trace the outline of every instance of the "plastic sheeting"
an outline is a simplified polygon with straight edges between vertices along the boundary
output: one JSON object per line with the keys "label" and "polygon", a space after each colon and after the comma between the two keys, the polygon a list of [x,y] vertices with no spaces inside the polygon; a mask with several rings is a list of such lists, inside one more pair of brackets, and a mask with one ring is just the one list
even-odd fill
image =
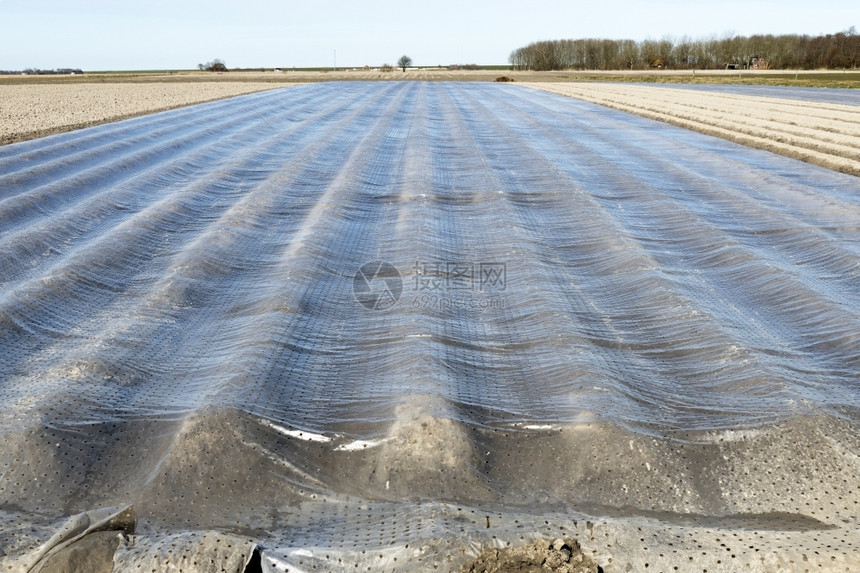
{"label": "plastic sheeting", "polygon": [[605,571],[682,570],[848,570],[860,561],[859,422],[860,407],[860,183],[858,179],[575,100],[505,84],[331,83],[253,94],[0,148],[0,569],[48,572],[85,554],[120,571],[181,569],[185,571],[457,570],[487,546],[522,545],[538,537],[575,537]]}
{"label": "plastic sheeting", "polygon": [[677,84],[661,82],[650,84],[655,87],[696,90],[700,91],[776,98],[859,106],[860,102],[860,91],[855,89],[833,88],[795,87],[772,85],[736,84]]}

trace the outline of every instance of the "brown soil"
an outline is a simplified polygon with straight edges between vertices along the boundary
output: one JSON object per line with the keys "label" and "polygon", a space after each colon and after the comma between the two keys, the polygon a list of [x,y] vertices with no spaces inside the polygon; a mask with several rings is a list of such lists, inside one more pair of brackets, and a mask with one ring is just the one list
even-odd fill
{"label": "brown soil", "polygon": [[462,573],[597,573],[602,570],[593,560],[582,552],[578,541],[569,538],[552,541],[541,539],[531,545],[499,549],[490,548],[483,551],[474,562],[464,567]]}

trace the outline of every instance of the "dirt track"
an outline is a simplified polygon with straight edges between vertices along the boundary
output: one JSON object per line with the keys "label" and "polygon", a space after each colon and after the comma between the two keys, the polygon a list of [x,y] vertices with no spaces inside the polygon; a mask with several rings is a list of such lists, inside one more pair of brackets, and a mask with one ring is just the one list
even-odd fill
{"label": "dirt track", "polygon": [[635,85],[620,85],[593,83],[530,83],[529,86],[634,113],[753,147],[763,149],[853,175],[860,175],[860,109],[854,106],[741,95]]}

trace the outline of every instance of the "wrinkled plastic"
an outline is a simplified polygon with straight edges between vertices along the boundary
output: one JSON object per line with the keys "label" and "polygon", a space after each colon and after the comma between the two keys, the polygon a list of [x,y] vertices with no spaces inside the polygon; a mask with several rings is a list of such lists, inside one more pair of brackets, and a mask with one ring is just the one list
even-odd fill
{"label": "wrinkled plastic", "polygon": [[784,99],[792,99],[801,101],[829,103],[856,106],[860,106],[860,92],[855,89],[833,88],[796,87],[743,84],[676,84],[662,82],[651,84],[656,87],[679,88],[702,91],[763,97],[770,97]]}
{"label": "wrinkled plastic", "polygon": [[823,567],[844,567],[858,558],[858,413],[860,409],[860,182],[855,178],[583,102],[509,85],[438,83],[334,83],[301,86],[210,103],[0,148],[0,512],[0,563],[37,568],[54,540],[78,541],[56,533],[74,516],[133,507],[134,527],[122,526],[113,563],[116,570],[163,569],[207,556],[214,570],[243,570],[255,547],[262,570],[457,570],[486,545],[522,544],[536,537],[575,537],[608,572],[696,565],[709,571],[774,570],[804,555]]}

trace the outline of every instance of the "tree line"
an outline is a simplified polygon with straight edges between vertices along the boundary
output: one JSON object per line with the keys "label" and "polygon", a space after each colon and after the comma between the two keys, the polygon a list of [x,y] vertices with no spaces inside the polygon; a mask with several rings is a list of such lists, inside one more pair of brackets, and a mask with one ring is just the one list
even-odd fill
{"label": "tree line", "polygon": [[694,39],[686,36],[679,38],[666,37],[659,40],[648,39],[643,41],[599,39],[593,38],[539,41],[517,49],[510,54],[509,63],[516,69],[527,69],[540,71],[572,69],[595,70],[690,69],[823,69],[854,69],[860,65],[860,37],[853,26],[842,32],[817,36],[801,35],[763,35],[741,36],[730,34],[724,36]]}
{"label": "tree line", "polygon": [[29,68],[22,70],[0,70],[0,75],[64,75],[83,74],[84,72],[78,68],[62,68],[46,70],[34,68]]}

